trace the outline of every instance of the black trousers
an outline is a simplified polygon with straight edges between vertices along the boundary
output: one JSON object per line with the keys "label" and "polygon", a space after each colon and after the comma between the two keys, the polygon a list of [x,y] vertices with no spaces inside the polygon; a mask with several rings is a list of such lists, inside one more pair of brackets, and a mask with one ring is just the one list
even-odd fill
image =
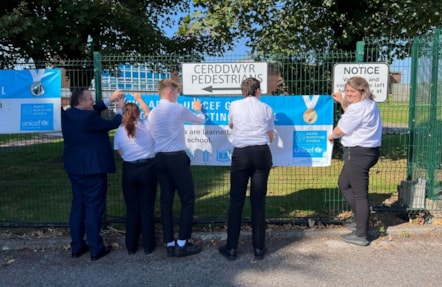
{"label": "black trousers", "polygon": [[122,171],[122,182],[123,194],[126,206],[126,234],[125,239],[127,251],[137,251],[140,234],[142,235],[142,241],[144,249],[152,249],[155,245],[155,222],[154,211],[157,185],[157,181],[154,167],[154,159],[148,159],[140,162],[134,163],[123,162]]}
{"label": "black trousers", "polygon": [[250,146],[242,148],[234,148],[232,155],[230,178],[230,204],[228,214],[228,229],[227,248],[237,248],[239,238],[242,219],[242,212],[246,196],[248,183],[250,178],[250,192],[252,231],[252,243],[254,248],[265,248],[265,232],[266,216],[265,205],[266,199],[268,178],[272,165],[272,157],[270,149],[268,145],[261,145],[259,146]]}
{"label": "black trousers", "polygon": [[181,240],[186,240],[191,238],[195,201],[195,197],[193,179],[190,164],[190,160],[185,151],[160,153],[155,155],[156,172],[161,192],[160,195],[161,215],[163,231],[163,239],[165,243],[175,240],[173,224],[173,204],[175,192],[177,190],[181,205],[178,239]]}
{"label": "black trousers", "polygon": [[369,174],[370,168],[376,164],[379,158],[379,147],[375,148],[355,147],[344,147],[344,165],[341,171],[338,181],[339,188],[352,209],[356,222],[356,229],[355,234],[358,236],[367,236],[369,221],[370,210],[368,197],[369,179]]}

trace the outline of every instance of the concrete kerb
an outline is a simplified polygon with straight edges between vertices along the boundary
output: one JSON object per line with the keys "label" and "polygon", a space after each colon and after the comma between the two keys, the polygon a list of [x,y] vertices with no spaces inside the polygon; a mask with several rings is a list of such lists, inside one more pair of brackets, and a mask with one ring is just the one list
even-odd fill
{"label": "concrete kerb", "polygon": [[[49,249],[62,249],[69,250],[70,242],[69,234],[63,234],[44,237],[22,237],[12,236],[8,238],[0,237],[0,251],[30,249],[40,250]],[[311,240],[327,238],[334,238],[338,239],[340,235],[350,232],[345,227],[339,226],[332,227],[299,229],[277,230],[267,229],[266,235],[268,245],[271,245],[272,240],[284,240],[288,239],[299,240]],[[442,226],[429,224],[419,225],[408,223],[387,227],[383,237],[389,236],[398,237],[416,237],[434,234],[442,234]],[[194,232],[192,238],[205,244],[223,244],[227,237],[226,232]],[[251,231],[242,231],[240,237],[240,241],[247,242],[251,240]],[[113,235],[113,242],[116,237],[121,249],[125,247],[122,245],[124,241],[124,234]],[[371,228],[369,234],[375,241],[377,236],[377,229]]]}

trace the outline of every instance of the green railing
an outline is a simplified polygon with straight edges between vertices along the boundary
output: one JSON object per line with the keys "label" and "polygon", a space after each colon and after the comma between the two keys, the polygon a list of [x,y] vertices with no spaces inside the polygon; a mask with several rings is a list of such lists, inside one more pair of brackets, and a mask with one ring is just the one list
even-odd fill
{"label": "green railing", "polygon": [[[405,210],[416,209],[412,197],[422,196],[423,205],[416,206],[437,215],[442,209],[439,204],[441,150],[440,125],[441,96],[437,86],[441,73],[437,73],[440,57],[434,43],[439,36],[429,39],[363,39],[354,53],[335,51],[320,54],[255,56],[240,55],[221,58],[196,59],[190,56],[122,56],[94,54],[94,59],[65,61],[53,63],[34,63],[35,66],[62,67],[65,78],[62,96],[64,106],[68,103],[69,87],[90,85],[99,100],[121,84],[126,92],[139,91],[145,93],[155,93],[157,81],[163,77],[180,77],[182,62],[220,62],[265,61],[269,64],[269,94],[280,96],[287,94],[331,94],[333,68],[336,63],[379,62],[390,64],[389,96],[387,101],[379,104],[384,124],[384,132],[380,160],[370,173],[370,200],[373,208],[380,207],[392,210]],[[69,180],[63,170],[62,154],[63,144],[60,132],[51,134],[0,135],[0,170],[0,225],[6,226],[43,225],[67,225],[71,197]],[[336,221],[348,216],[348,208],[337,187],[337,180],[342,164],[342,150],[337,143],[334,149],[331,167],[274,167],[270,173],[267,206],[268,221],[303,221],[311,217],[324,221]],[[192,166],[196,191],[195,222],[225,222],[229,197],[229,168],[225,167]],[[109,188],[106,212],[106,223],[123,222],[125,213],[121,187],[121,160],[116,153],[118,172],[109,176]],[[124,67],[135,67],[138,72],[150,71],[153,79],[133,82],[121,75]],[[250,213],[250,205],[246,203],[243,220],[247,221]],[[426,184],[423,195],[416,182],[423,179]],[[434,47],[429,61],[424,61],[429,46]],[[401,52],[394,52],[393,47],[403,45]],[[340,110],[336,105],[336,121],[339,117]],[[175,206],[177,212],[179,207],[178,200]],[[156,213],[159,219],[159,206]]]}
{"label": "green railing", "polygon": [[410,137],[408,171],[407,177],[411,181],[420,183],[425,189],[421,187],[420,192],[425,194],[425,200],[422,205],[427,209],[436,210],[441,210],[442,188],[442,89],[440,88],[442,79],[442,53],[440,49],[441,39],[440,30],[436,30],[434,35],[426,37],[416,38],[412,46],[413,62],[413,73],[411,78],[412,96],[410,103]]}

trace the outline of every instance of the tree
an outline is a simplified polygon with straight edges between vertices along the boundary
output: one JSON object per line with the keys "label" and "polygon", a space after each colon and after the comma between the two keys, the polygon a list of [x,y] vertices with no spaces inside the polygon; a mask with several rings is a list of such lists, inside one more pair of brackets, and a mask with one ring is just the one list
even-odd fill
{"label": "tree", "polygon": [[196,11],[187,18],[180,31],[185,34],[209,34],[217,40],[228,44],[239,38],[245,37],[249,39],[247,46],[253,51],[261,54],[274,53],[300,53],[308,51],[325,51],[333,49],[341,49],[347,51],[355,51],[356,43],[366,37],[412,37],[426,34],[442,24],[442,1],[426,0],[419,1],[407,0],[296,0],[279,1],[273,0],[194,0]]}
{"label": "tree", "polygon": [[[177,14],[188,12],[190,4],[186,1],[172,0],[115,0],[111,1],[101,0],[92,1],[80,0],[34,0],[30,1],[20,0],[0,1],[0,68],[13,68],[19,59],[32,60],[35,65],[44,67],[48,63],[56,60],[79,59],[92,59],[93,51],[99,51],[105,54],[144,55],[163,55],[173,53],[191,53],[195,55],[201,55],[205,53],[220,53],[224,47],[213,42],[210,35],[198,35],[194,37],[176,34],[170,38],[165,34],[165,29],[174,27],[178,18]],[[89,85],[92,76],[91,67],[86,67],[89,74],[74,85]],[[84,68],[84,62],[77,65]]]}
{"label": "tree", "polygon": [[365,54],[365,61],[369,62],[390,60],[394,57],[403,58],[408,56],[410,41],[404,40],[416,36],[430,34],[434,29],[442,24],[442,1],[426,0],[418,1],[408,0],[257,0],[194,0],[194,11],[185,18],[180,30],[182,34],[202,35],[211,35],[216,41],[223,42],[227,45],[239,39],[247,39],[246,44],[255,58],[268,60],[282,76],[281,86],[273,93],[278,94],[288,94],[330,93],[332,69],[335,62],[355,62],[356,43],[367,38],[376,39],[373,43],[378,51],[370,55]]}

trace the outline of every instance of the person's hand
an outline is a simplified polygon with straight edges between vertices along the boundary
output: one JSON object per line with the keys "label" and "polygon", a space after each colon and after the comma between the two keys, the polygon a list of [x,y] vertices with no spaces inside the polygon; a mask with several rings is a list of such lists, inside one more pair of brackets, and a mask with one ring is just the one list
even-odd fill
{"label": "person's hand", "polygon": [[122,91],[118,89],[116,90],[115,90],[109,99],[111,102],[116,101],[118,101],[123,98],[124,100],[124,95],[123,91]]}
{"label": "person's hand", "polygon": [[342,137],[345,135],[339,127],[335,127],[333,131],[331,132],[333,133],[328,134],[327,138],[330,142],[334,142],[333,141]]}
{"label": "person's hand", "polygon": [[340,104],[342,104],[343,99],[342,95],[340,91],[336,91],[331,95],[334,100]]}
{"label": "person's hand", "polygon": [[121,109],[122,110],[125,104],[125,99],[123,95],[122,98],[121,96],[117,103],[117,109]]}
{"label": "person's hand", "polygon": [[138,103],[141,98],[141,94],[139,93],[134,93],[133,96],[133,97],[138,101]]}
{"label": "person's hand", "polygon": [[194,99],[194,100],[192,104],[193,109],[198,112],[200,112],[202,109],[202,105],[201,101],[195,98]]}
{"label": "person's hand", "polygon": [[333,142],[334,140],[334,136],[332,132],[330,135],[329,133],[327,137],[329,142]]}

